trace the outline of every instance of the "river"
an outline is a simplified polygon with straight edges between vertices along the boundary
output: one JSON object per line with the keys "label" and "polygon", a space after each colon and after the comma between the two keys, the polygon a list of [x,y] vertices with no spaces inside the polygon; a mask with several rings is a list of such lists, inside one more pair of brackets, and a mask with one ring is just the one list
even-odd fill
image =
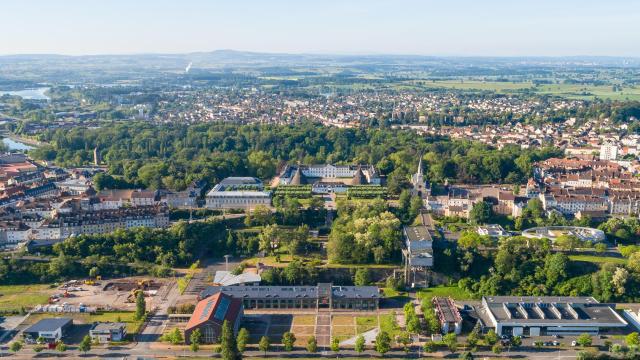
{"label": "river", "polygon": [[4,137],[6,138],[2,138],[2,141],[7,147],[10,151],[26,151],[34,149],[34,147],[24,143],[8,138]]}
{"label": "river", "polygon": [[49,96],[44,93],[51,88],[47,87],[41,87],[43,88],[28,89],[12,91],[8,91],[0,90],[0,96],[7,94],[9,95],[18,96],[22,97],[23,99],[38,100],[50,100]]}

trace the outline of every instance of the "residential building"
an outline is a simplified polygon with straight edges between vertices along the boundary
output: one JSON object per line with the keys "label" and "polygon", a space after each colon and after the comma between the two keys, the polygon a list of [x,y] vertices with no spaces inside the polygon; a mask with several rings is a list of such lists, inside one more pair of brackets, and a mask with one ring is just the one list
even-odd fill
{"label": "residential building", "polygon": [[450,333],[460,334],[462,329],[462,318],[454,301],[449,297],[435,297],[431,300],[434,306],[434,310],[440,323],[441,330],[443,334]]}

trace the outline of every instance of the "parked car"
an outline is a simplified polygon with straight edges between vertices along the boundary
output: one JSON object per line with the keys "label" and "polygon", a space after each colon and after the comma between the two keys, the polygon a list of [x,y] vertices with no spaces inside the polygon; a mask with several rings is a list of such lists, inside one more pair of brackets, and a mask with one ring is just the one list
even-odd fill
{"label": "parked car", "polygon": [[559,339],[563,337],[562,336],[557,334],[555,334],[554,333],[553,338]]}
{"label": "parked car", "polygon": [[573,342],[572,340],[571,346],[573,347],[577,346],[577,342],[574,340]]}

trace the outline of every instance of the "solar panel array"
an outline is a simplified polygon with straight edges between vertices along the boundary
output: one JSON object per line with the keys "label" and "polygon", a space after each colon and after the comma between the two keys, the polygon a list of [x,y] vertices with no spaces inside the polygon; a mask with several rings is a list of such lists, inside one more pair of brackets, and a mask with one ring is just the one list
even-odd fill
{"label": "solar panel array", "polygon": [[225,297],[221,297],[220,300],[219,304],[215,312],[214,317],[216,319],[220,321],[223,321],[227,312],[228,309],[231,302],[230,302],[229,298]]}
{"label": "solar panel array", "polygon": [[198,320],[204,320],[208,318],[209,314],[214,303],[215,302],[211,299],[206,303],[205,307],[201,313],[200,315],[200,319]]}

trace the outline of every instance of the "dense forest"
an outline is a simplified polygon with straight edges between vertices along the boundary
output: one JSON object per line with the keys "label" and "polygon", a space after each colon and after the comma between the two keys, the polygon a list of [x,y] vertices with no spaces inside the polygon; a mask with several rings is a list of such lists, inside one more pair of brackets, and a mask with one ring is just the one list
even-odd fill
{"label": "dense forest", "polygon": [[38,137],[49,144],[31,152],[36,159],[52,161],[60,166],[78,166],[93,163],[93,149],[97,147],[113,178],[100,180],[115,187],[138,187],[183,189],[194,180],[206,180],[211,184],[229,176],[253,175],[264,179],[272,177],[283,164],[300,162],[310,164],[324,163],[345,164],[349,163],[372,164],[387,178],[390,193],[397,194],[408,185],[409,174],[415,172],[420,154],[424,155],[425,172],[429,180],[440,182],[446,180],[469,183],[516,183],[525,181],[531,174],[532,164],[538,160],[560,155],[559,149],[545,148],[535,150],[509,146],[499,150],[482,144],[419,136],[410,131],[381,128],[359,129],[347,129],[329,128],[309,123],[292,126],[264,125],[243,125],[214,123],[189,126],[173,125],[157,126],[139,122],[133,122],[94,129],[80,128],[45,132]]}

